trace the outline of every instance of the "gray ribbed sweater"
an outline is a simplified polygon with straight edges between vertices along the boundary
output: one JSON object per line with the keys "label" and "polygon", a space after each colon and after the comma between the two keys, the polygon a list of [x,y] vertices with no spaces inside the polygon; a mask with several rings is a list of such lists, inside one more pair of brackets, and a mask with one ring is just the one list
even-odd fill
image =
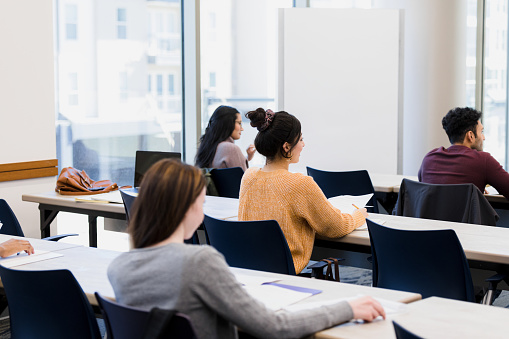
{"label": "gray ribbed sweater", "polygon": [[246,157],[241,150],[239,146],[235,145],[233,138],[229,137],[224,141],[218,144],[216,148],[216,152],[211,165],[212,168],[222,168],[241,167],[245,172],[249,166],[248,167],[248,162]]}
{"label": "gray ribbed sweater", "polygon": [[235,325],[247,332],[262,338],[292,338],[301,337],[349,320],[354,316],[347,302],[321,307],[313,311],[287,312],[274,312],[266,308],[263,304],[249,296],[230,271],[222,255],[210,246],[202,246],[172,243],[164,246],[131,250],[117,257],[108,267],[108,276],[112,285],[118,302],[148,310],[156,306],[167,309],[175,309],[188,315],[199,338],[237,338]]}

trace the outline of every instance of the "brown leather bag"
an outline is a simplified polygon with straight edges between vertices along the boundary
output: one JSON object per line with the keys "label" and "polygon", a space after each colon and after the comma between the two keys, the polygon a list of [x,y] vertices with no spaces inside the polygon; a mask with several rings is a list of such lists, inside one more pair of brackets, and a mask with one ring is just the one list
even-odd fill
{"label": "brown leather bag", "polygon": [[63,195],[87,195],[104,193],[116,190],[118,189],[118,185],[109,180],[94,181],[88,176],[84,170],[82,171],[76,169],[72,167],[67,167],[62,169],[57,181],[55,191]]}

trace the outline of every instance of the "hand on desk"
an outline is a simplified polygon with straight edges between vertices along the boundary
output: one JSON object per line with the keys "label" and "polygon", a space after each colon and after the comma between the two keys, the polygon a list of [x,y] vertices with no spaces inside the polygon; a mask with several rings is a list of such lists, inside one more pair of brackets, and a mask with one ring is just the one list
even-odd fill
{"label": "hand on desk", "polygon": [[371,297],[365,296],[348,302],[353,310],[353,319],[358,319],[366,321],[372,321],[381,315],[385,320],[386,316],[385,311],[380,303]]}
{"label": "hand on desk", "polygon": [[28,240],[18,239],[11,239],[9,240],[4,242],[0,244],[0,257],[4,258],[9,256],[18,252],[24,251],[29,255],[34,253],[34,249]]}

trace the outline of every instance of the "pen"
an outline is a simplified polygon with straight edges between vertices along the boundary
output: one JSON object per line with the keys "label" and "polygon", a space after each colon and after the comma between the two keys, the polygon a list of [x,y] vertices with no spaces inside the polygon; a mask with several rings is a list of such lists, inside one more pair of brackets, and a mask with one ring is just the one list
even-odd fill
{"label": "pen", "polygon": [[360,209],[354,204],[351,205],[353,206],[357,209]]}

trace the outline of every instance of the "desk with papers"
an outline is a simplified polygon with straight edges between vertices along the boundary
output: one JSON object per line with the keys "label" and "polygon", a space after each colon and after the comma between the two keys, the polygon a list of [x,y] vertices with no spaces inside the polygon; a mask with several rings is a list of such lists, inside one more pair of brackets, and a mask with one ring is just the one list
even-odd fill
{"label": "desk with papers", "polygon": [[[21,196],[23,201],[38,203],[40,212],[40,223],[41,237],[45,237],[50,236],[50,226],[53,221],[59,212],[67,212],[88,215],[89,227],[89,246],[93,247],[97,247],[97,217],[102,217],[122,220],[126,220],[123,203],[117,203],[121,200],[119,191],[107,193],[111,203],[107,203],[101,200],[101,193],[92,197],[99,200],[89,200],[85,197],[91,198],[92,196],[66,196],[53,192],[38,194],[25,194]],[[238,210],[238,200],[235,199],[206,196],[206,200],[204,206],[205,213],[213,215],[217,218],[222,219],[226,219],[237,216]],[[110,193],[118,195],[113,198]]]}
{"label": "desk with papers", "polygon": [[[316,333],[314,338],[395,338],[391,320],[395,320],[401,325],[423,337],[481,337],[500,338],[506,336],[505,320],[509,317],[509,310],[501,308],[433,297],[421,300],[420,294],[356,285],[236,268],[231,268],[232,272],[243,285],[259,285],[266,282],[275,282],[293,287],[317,290],[317,294],[288,299],[282,298],[277,305],[273,292],[258,287],[257,298],[262,302],[272,304],[272,309],[283,309],[289,312],[316,307],[324,303],[353,298],[363,295],[369,295],[380,301],[388,313],[386,321],[378,320],[371,323],[360,324],[356,322],[350,322]],[[107,267],[121,252],[110,251],[64,243],[53,242],[37,239],[29,239],[37,251],[42,249],[60,254],[55,258],[37,261],[13,267],[22,270],[42,270],[69,269],[79,282],[92,305],[98,305],[93,292],[98,292],[105,297],[114,299],[114,293],[106,275]],[[7,240],[12,236],[0,235],[0,242]]]}
{"label": "desk with papers", "polygon": [[374,322],[360,325],[350,322],[320,332],[315,335],[315,339],[331,339],[335,338],[352,339],[392,339],[396,338],[392,322],[394,321],[413,333],[423,338],[507,338],[506,322],[509,316],[509,310],[505,308],[490,306],[435,297],[425,299],[410,303],[404,312],[388,315],[386,321],[375,320]]}

